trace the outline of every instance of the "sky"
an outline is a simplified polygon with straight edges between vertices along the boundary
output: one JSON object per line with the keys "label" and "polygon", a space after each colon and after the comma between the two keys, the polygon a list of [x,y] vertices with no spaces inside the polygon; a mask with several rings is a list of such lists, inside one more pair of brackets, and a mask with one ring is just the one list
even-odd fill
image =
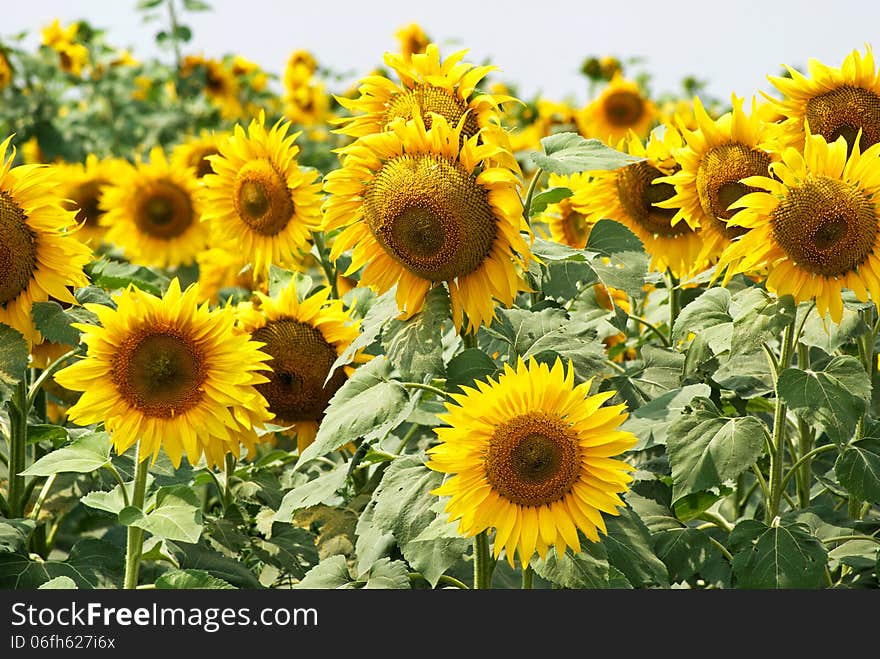
{"label": "sky", "polygon": [[[208,0],[212,11],[184,15],[182,22],[190,26],[194,35],[187,51],[213,57],[235,52],[255,61],[268,71],[280,74],[291,51],[302,48],[310,50],[322,66],[349,75],[330,91],[341,91],[353,80],[381,63],[382,54],[397,47],[394,31],[411,22],[418,22],[444,53],[468,47],[468,61],[498,66],[497,78],[517,84],[520,97],[529,99],[538,93],[553,100],[568,97],[578,104],[588,101],[587,81],[578,71],[585,56],[613,55],[622,60],[641,58],[640,69],[651,75],[652,93],[679,92],[681,79],[688,75],[707,82],[706,93],[722,100],[773,89],[765,76],[779,74],[784,63],[803,69],[811,56],[830,66],[839,66],[847,54],[868,44],[880,48],[880,2],[849,0],[759,0],[716,2],[687,0],[541,1],[418,0]],[[30,44],[39,44],[39,30],[58,16],[63,24],[82,18],[107,31],[109,42],[131,49],[137,58],[157,55],[171,62],[171,55],[154,45],[157,23],[144,23],[134,0],[17,0],[6,4],[0,38],[27,29]]]}

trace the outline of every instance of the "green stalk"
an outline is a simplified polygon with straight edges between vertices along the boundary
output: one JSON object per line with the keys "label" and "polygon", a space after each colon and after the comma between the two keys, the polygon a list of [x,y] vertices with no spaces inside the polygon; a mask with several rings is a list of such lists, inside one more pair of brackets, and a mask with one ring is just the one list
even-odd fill
{"label": "green stalk", "polygon": [[335,299],[339,299],[338,288],[338,271],[334,264],[330,261],[329,252],[326,247],[323,233],[319,232],[312,232],[312,236],[319,255],[320,263],[331,290],[331,297]]}
{"label": "green stalk", "polygon": [[222,503],[224,512],[228,510],[232,503],[233,498],[231,488],[231,481],[233,477],[236,464],[236,459],[231,453],[227,453],[225,457],[225,486],[222,495]]}
{"label": "green stalk", "polygon": [[783,495],[783,465],[785,457],[786,437],[786,417],[787,407],[781,398],[778,388],[778,378],[782,371],[787,368],[791,360],[794,345],[795,329],[794,319],[784,330],[783,340],[778,369],[776,375],[776,398],[774,414],[773,433],[771,440],[769,498],[766,514],[766,520],[768,524],[778,515]]}
{"label": "green stalk", "polygon": [[[809,506],[812,481],[811,468],[811,460],[815,436],[813,428],[803,420],[798,418],[798,450],[800,469],[797,473],[796,483],[799,508],[803,509]],[[797,348],[798,354],[798,366],[803,370],[809,369],[809,354],[807,346],[799,344]]]}
{"label": "green stalk", "polygon": [[679,280],[669,271],[667,271],[667,284],[669,288],[669,340],[671,346],[672,334],[674,325],[681,310],[680,303],[680,299],[681,291],[679,287]]}
{"label": "green stalk", "polygon": [[[138,582],[140,565],[144,536],[144,530],[130,525],[127,530],[127,544],[125,566],[124,589],[136,589]],[[142,511],[144,507],[147,479],[149,468],[149,460],[146,455],[144,460],[140,462],[140,445],[138,441],[135,452],[135,459],[136,469],[132,499],[132,506]]]}
{"label": "green stalk", "polygon": [[522,584],[521,589],[526,590],[532,589],[533,579],[533,570],[530,565],[523,567],[522,576]]}
{"label": "green stalk", "polygon": [[10,430],[9,443],[8,487],[7,502],[10,518],[23,518],[26,504],[25,492],[26,488],[25,477],[21,474],[26,467],[27,431],[27,419],[30,407],[28,403],[26,382],[23,378],[16,386],[8,406]]}
{"label": "green stalk", "polygon": [[474,550],[474,589],[489,589],[491,582],[491,569],[488,537],[486,531],[482,531],[475,536],[473,544]]}
{"label": "green stalk", "polygon": [[528,225],[530,225],[530,216],[532,201],[537,184],[544,171],[542,168],[538,168],[535,173],[529,185],[523,206],[523,215]]}

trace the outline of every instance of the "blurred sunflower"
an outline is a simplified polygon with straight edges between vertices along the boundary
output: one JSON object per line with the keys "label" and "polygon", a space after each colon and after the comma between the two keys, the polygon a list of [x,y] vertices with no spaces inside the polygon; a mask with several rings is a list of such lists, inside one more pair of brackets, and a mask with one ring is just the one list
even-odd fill
{"label": "blurred sunflower", "polygon": [[191,464],[197,464],[203,454],[210,465],[223,465],[227,452],[238,458],[241,442],[252,452],[258,427],[271,418],[265,400],[254,387],[267,381],[259,371],[267,369],[267,355],[247,335],[234,332],[234,311],[230,306],[210,310],[207,303],[198,306],[199,293],[195,284],[182,291],[175,277],[162,299],[131,286],[116,297],[117,309],[92,303],[85,306],[99,317],[101,326],[77,324],[88,351],[86,357],[54,374],[55,381],[67,389],[84,392],[68,412],[69,420],[80,425],[103,422],[112,439],[116,452],[121,455],[137,442],[141,441],[140,460],[152,454],[154,462],[162,447],[177,468],[184,453]]}
{"label": "blurred sunflower", "polygon": [[410,58],[412,55],[424,53],[431,41],[420,25],[416,23],[411,23],[401,27],[395,32],[395,36],[399,42],[402,55],[406,58]]}
{"label": "blurred sunflower", "polygon": [[217,134],[203,129],[198,135],[191,136],[173,148],[171,156],[173,165],[180,168],[194,168],[196,178],[201,178],[205,175],[213,172],[209,157],[219,153],[218,145],[220,140],[225,137],[226,133]]}
{"label": "blurred sunflower", "polygon": [[[238,309],[238,324],[254,340],[265,345],[260,349],[271,357],[268,363],[272,370],[267,383],[257,385],[257,389],[267,400],[276,425],[291,426],[290,432],[295,435],[300,453],[313,442],[328,402],[354,371],[351,367],[338,368],[327,382],[332,365],[359,334],[359,322],[354,321],[340,300],[329,299],[330,289],[323,289],[299,302],[295,285],[291,283],[274,299],[257,291],[254,303],[242,303]],[[359,352],[354,361],[365,362],[369,358]]]}
{"label": "blurred sunflower", "polygon": [[13,71],[5,51],[0,47],[0,90],[8,86],[11,82],[13,78]]}
{"label": "blurred sunflower", "polygon": [[138,162],[136,166],[128,165],[124,174],[117,177],[113,184],[104,187],[99,208],[105,212],[99,223],[108,228],[105,241],[122,248],[128,260],[149,266],[172,267],[191,264],[207,243],[208,229],[200,220],[201,214],[197,180],[193,169],[170,163],[160,146],[151,149],[148,163]]}
{"label": "blurred sunflower", "polygon": [[741,182],[745,177],[766,176],[771,162],[778,159],[775,125],[765,123],[756,109],[756,102],[753,98],[751,112],[747,117],[743,109],[744,100],[733,96],[731,111],[714,120],[708,114],[697,96],[694,100],[694,111],[699,127],[697,131],[682,130],[687,146],[676,150],[675,157],[681,167],[680,171],[656,180],[674,186],[676,194],[656,203],[659,208],[676,210],[671,219],[674,227],[683,221],[693,229],[700,228],[703,245],[698,261],[714,261],[731,240],[745,232],[745,227],[727,224],[735,211],[728,207],[742,196],[756,190]]}
{"label": "blurred sunflower", "polygon": [[317,63],[311,53],[305,50],[296,50],[291,53],[286,63],[283,78],[285,90],[293,89],[307,83],[315,73],[317,69]]}
{"label": "blurred sunflower", "polygon": [[855,49],[845,58],[840,68],[828,67],[812,57],[808,62],[808,77],[786,65],[790,77],[767,76],[771,83],[784,95],[784,99],[767,98],[785,119],[781,126],[786,144],[799,148],[803,148],[808,123],[810,133],[821,135],[830,143],[843,136],[852,149],[857,134],[861,131],[860,149],[864,151],[870,146],[880,141],[880,73],[877,69],[870,46],[866,46],[864,57]]}
{"label": "blurred sunflower", "polygon": [[77,239],[73,232],[75,225],[74,214],[64,209],[48,168],[37,165],[12,166],[16,150],[6,157],[12,137],[8,137],[0,146],[0,255],[0,322],[10,326],[22,333],[30,346],[41,341],[31,316],[33,302],[47,301],[51,297],[66,303],[77,304],[69,289],[88,285],[88,280],[82,269],[91,260],[91,250]]}
{"label": "blurred sunflower", "polygon": [[619,515],[618,507],[625,506],[619,495],[629,488],[631,465],[613,458],[632,448],[637,441],[633,434],[617,429],[626,418],[625,405],[601,406],[616,393],[612,390],[590,396],[590,381],[575,386],[571,366],[566,373],[559,359],[552,368],[531,358],[528,365],[520,359],[515,369],[508,363],[497,381],[477,382],[477,388],[465,387],[462,394],[452,394],[455,404],[447,403],[447,413],[439,418],[449,426],[435,429],[441,443],[429,449],[428,468],[454,475],[432,493],[450,498],[445,507],[452,520],[459,519],[458,532],[467,537],[494,527],[494,556],[498,558],[503,548],[511,567],[517,552],[522,566],[530,564],[536,552],[543,560],[552,546],[560,556],[570,546],[576,554],[582,550],[578,530],[593,542],[600,542],[599,532],[608,533],[602,514]]}
{"label": "blurred sunflower", "polygon": [[218,295],[221,289],[229,287],[239,287],[249,291],[255,290],[255,283],[253,279],[253,270],[247,261],[247,257],[235,252],[216,247],[211,247],[200,252],[196,257],[199,269],[199,289],[203,299],[215,304],[219,301]]}
{"label": "blurred sunflower", "polygon": [[100,198],[104,189],[126,173],[128,164],[120,159],[99,159],[95,154],[88,154],[85,163],[60,163],[53,166],[53,171],[60,184],[59,194],[66,200],[62,203],[66,209],[75,212],[75,218],[80,227],[76,237],[94,249],[100,245],[107,229],[99,223],[105,212],[100,206]]}
{"label": "blurred sunflower", "polygon": [[877,234],[880,216],[880,142],[862,153],[857,143],[851,147],[843,134],[831,145],[820,135],[808,135],[803,153],[792,147],[785,149],[781,161],[770,165],[771,176],[753,176],[744,182],[757,191],[740,198],[733,207],[739,210],[730,221],[749,230],[725,251],[719,262],[719,270],[728,265],[725,282],[734,274],[768,268],[766,287],[780,295],[792,294],[797,302],[815,300],[818,313],[823,317],[829,311],[833,322],[840,322],[843,313],[842,290],[849,287],[861,301],[880,300],[880,239]]}
{"label": "blurred sunflower", "polygon": [[61,27],[59,19],[55,19],[52,23],[41,31],[42,43],[55,51],[59,57],[59,67],[64,71],[76,76],[80,75],[84,66],[88,63],[89,55],[87,48],[83,44],[75,42],[79,29],[79,22],[73,22],[65,28]]}
{"label": "blurred sunflower", "polygon": [[657,181],[680,168],[673,155],[682,143],[680,134],[671,127],[666,127],[661,139],[656,131],[652,132],[646,146],[632,133],[629,142],[618,144],[618,149],[646,159],[615,170],[593,172],[590,181],[577,188],[570,200],[573,210],[580,213],[590,227],[602,218],[610,218],[623,224],[639,237],[651,259],[651,269],[664,273],[668,269],[675,277],[682,278],[706,265],[705,259],[700,258],[702,243],[700,233],[683,221],[673,225],[671,221],[676,211],[659,207],[659,202],[672,198],[675,192],[671,184]]}
{"label": "blurred sunflower", "polygon": [[254,264],[254,276],[259,282],[267,279],[270,265],[295,267],[303,252],[308,252],[311,232],[319,227],[321,222],[321,198],[317,172],[300,168],[295,159],[300,150],[294,143],[300,133],[288,134],[290,123],[279,120],[268,132],[265,127],[265,115],[261,112],[259,118],[252,120],[246,134],[241,125],[236,125],[234,133],[219,144],[219,155],[208,156],[215,173],[203,176],[205,211],[202,219],[211,224],[212,245],[226,249],[235,249]]}
{"label": "blurred sunflower", "polygon": [[343,166],[325,176],[325,190],[331,195],[325,203],[325,231],[346,227],[333,243],[331,258],[335,259],[352,247],[352,263],[345,276],[365,266],[360,282],[382,293],[397,284],[396,301],[405,318],[421,310],[427,292],[437,283],[446,282],[449,288],[455,325],[460,328],[466,313],[470,332],[495,318],[495,300],[509,307],[518,289],[525,286],[519,267],[524,267],[531,253],[519,230],[525,227],[517,187],[520,183],[512,153],[476,135],[461,143],[464,120],[453,128],[438,114],[429,130],[417,114],[412,122],[397,121],[392,130],[363,137],[343,150]]}
{"label": "blurred sunflower", "polygon": [[323,84],[318,82],[311,81],[286,90],[283,98],[285,118],[294,124],[305,126],[313,126],[325,124],[329,115],[330,107],[330,99]]}
{"label": "blurred sunflower", "polygon": [[[556,203],[549,204],[538,220],[547,223],[551,239],[555,241],[580,250],[585,247],[591,226],[584,215],[572,207],[572,198],[568,197]],[[573,192],[586,186],[590,183],[592,175],[588,173],[578,173],[568,176],[550,174],[548,178],[548,188],[567,188]]]}
{"label": "blurred sunflower", "polygon": [[236,78],[223,62],[210,58],[206,58],[200,55],[187,55],[182,62],[180,75],[182,79],[194,77],[203,82],[205,95],[219,108],[222,118],[229,120],[239,119],[242,115],[243,110],[239,97],[239,86]]}
{"label": "blurred sunflower", "polygon": [[632,131],[641,138],[645,138],[657,119],[658,113],[655,105],[642,91],[637,83],[623,78],[621,74],[617,72],[597,98],[575,114],[578,130],[584,137],[597,138],[609,144],[615,143],[624,138]]}
{"label": "blurred sunflower", "polygon": [[382,75],[371,75],[362,79],[359,89],[360,97],[353,99],[337,97],[339,103],[355,115],[341,118],[335,121],[342,126],[336,131],[355,138],[387,130],[395,119],[402,118],[409,120],[419,115],[427,127],[431,126],[433,113],[439,114],[452,126],[464,119],[463,138],[471,138],[482,129],[492,125],[500,104],[514,99],[510,97],[476,93],[476,86],[495,66],[475,66],[461,61],[468,51],[462,50],[454,53],[441,62],[437,44],[429,44],[425,53],[406,58],[398,54],[385,53],[385,64],[396,72],[401,82],[397,84]]}

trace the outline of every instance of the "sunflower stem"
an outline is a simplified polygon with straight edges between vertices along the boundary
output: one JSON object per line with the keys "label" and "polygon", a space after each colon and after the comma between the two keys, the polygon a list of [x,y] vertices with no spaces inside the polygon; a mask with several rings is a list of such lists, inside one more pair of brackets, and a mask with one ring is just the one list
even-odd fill
{"label": "sunflower stem", "polygon": [[330,261],[329,255],[324,238],[323,232],[312,232],[312,237],[319,255],[319,260],[331,290],[331,296],[335,299],[339,299],[338,288],[338,271],[334,263]]}
{"label": "sunflower stem", "polygon": [[10,518],[22,518],[26,504],[25,492],[26,488],[25,477],[20,473],[25,470],[26,464],[27,436],[27,419],[30,408],[28,404],[26,379],[22,379],[16,386],[8,405],[10,433],[9,440],[8,487],[7,502]]}
{"label": "sunflower stem", "polygon": [[533,576],[534,572],[530,565],[528,565],[523,568],[522,575],[522,582],[521,589],[526,590],[532,589],[533,583]]}
{"label": "sunflower stem", "polygon": [[[138,582],[140,565],[144,536],[144,530],[130,525],[127,530],[127,543],[124,582],[124,589],[136,589]],[[136,468],[133,492],[131,502],[133,507],[143,511],[144,506],[149,464],[148,455],[141,460],[140,445],[138,441],[135,451],[135,460]]]}
{"label": "sunflower stem", "polygon": [[433,393],[438,396],[452,400],[450,394],[438,388],[425,384],[414,382],[402,382],[402,386],[409,388],[419,389]]}
{"label": "sunflower stem", "polygon": [[670,345],[671,345],[673,329],[675,323],[681,310],[679,280],[667,269],[667,283],[669,290],[669,325],[668,329]]}
{"label": "sunflower stem", "polygon": [[[792,469],[783,481],[783,487],[790,476],[798,469],[796,483],[799,508],[803,509],[809,506],[812,481],[811,474],[811,458],[818,453],[813,448],[815,440],[815,433],[812,427],[799,417],[798,422],[798,450],[799,458],[792,467]],[[797,348],[798,354],[798,365],[800,369],[805,370],[809,368],[809,354],[807,346],[799,344]],[[832,446],[819,447],[825,451]]]}
{"label": "sunflower stem", "polygon": [[770,455],[771,463],[770,467],[769,498],[766,513],[766,520],[769,524],[779,513],[784,490],[783,465],[785,457],[786,439],[786,418],[787,406],[783,401],[778,388],[778,377],[789,365],[793,351],[795,335],[795,323],[793,318],[784,331],[782,346],[776,376],[776,397],[774,413],[773,432],[771,443],[773,450]]}
{"label": "sunflower stem", "polygon": [[485,530],[474,536],[473,546],[474,548],[474,589],[490,589],[491,579],[491,572],[489,546],[487,531]]}
{"label": "sunflower stem", "polygon": [[28,391],[27,398],[29,409],[33,406],[46,380],[59,370],[66,360],[75,354],[78,349],[72,349],[64,354],[53,362],[37,376]]}
{"label": "sunflower stem", "polygon": [[539,167],[534,174],[529,185],[523,206],[523,216],[527,224],[530,225],[531,209],[532,201],[536,187],[540,178],[545,171]]}
{"label": "sunflower stem", "polygon": [[231,484],[235,469],[236,463],[236,457],[231,453],[227,453],[225,457],[225,481],[222,502],[224,513],[231,507],[233,499]]}
{"label": "sunflower stem", "polygon": [[170,40],[173,46],[175,61],[176,76],[180,76],[182,61],[182,56],[178,34],[179,34],[179,24],[176,11],[174,4],[174,0],[167,0],[167,4],[170,22]]}

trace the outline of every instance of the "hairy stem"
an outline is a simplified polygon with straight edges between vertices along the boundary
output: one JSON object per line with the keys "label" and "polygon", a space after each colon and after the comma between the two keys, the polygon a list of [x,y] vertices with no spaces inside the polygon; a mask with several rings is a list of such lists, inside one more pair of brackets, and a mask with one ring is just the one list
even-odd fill
{"label": "hairy stem", "polygon": [[[138,584],[139,572],[144,536],[144,530],[130,525],[127,530],[127,542],[125,566],[124,589],[135,589]],[[135,457],[136,470],[132,498],[132,506],[142,511],[144,507],[147,479],[149,467],[148,455],[140,461],[140,443],[136,444]]]}
{"label": "hairy stem", "polygon": [[778,376],[790,363],[793,350],[795,334],[795,323],[793,319],[785,328],[777,373],[776,397],[774,415],[773,433],[771,442],[773,449],[770,456],[771,462],[769,488],[769,499],[766,514],[766,520],[768,524],[778,515],[783,495],[783,465],[785,457],[786,437],[786,416],[787,408],[780,395],[778,388]]}

